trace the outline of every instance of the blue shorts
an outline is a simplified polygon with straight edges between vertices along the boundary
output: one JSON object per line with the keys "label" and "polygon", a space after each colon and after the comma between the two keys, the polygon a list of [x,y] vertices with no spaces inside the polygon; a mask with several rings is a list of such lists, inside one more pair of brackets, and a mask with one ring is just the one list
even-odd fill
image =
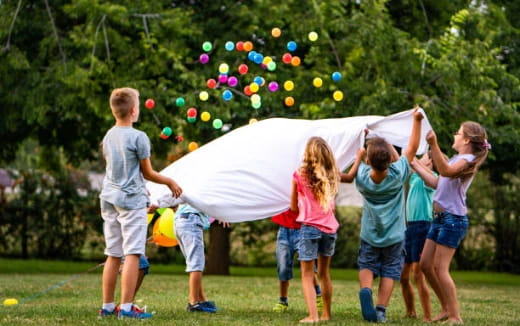
{"label": "blue shorts", "polygon": [[[149,273],[149,269],[150,265],[148,260],[146,256],[144,255],[140,255],[139,258],[139,270],[144,270],[144,275],[150,274]],[[125,256],[123,256],[121,260],[121,264],[124,264],[125,258]]]}
{"label": "blue shorts", "polygon": [[175,218],[175,232],[178,243],[186,261],[186,272],[203,271],[205,264],[204,242],[203,235],[203,230],[204,224],[201,217],[195,213],[191,213],[187,214],[183,214],[180,216]]}
{"label": "blue shorts", "polygon": [[358,259],[358,265],[360,270],[365,269],[372,271],[375,277],[383,277],[390,278],[394,280],[400,280],[403,264],[404,266],[404,241],[402,241],[387,247],[375,247],[363,240],[361,240]]}
{"label": "blue shorts", "polygon": [[438,244],[444,245],[453,248],[457,248],[468,231],[469,225],[469,220],[467,216],[460,216],[445,212],[441,213],[436,213],[432,222],[427,238]]}
{"label": "blue shorts", "polygon": [[293,264],[294,256],[298,251],[300,239],[300,229],[292,229],[280,226],[277,236],[276,254],[277,264],[277,269],[278,277],[280,281],[290,281],[293,277]]}
{"label": "blue shorts", "polygon": [[309,261],[314,260],[318,258],[318,254],[322,256],[329,257],[334,254],[335,244],[337,236],[337,233],[329,234],[321,231],[313,226],[306,225],[302,225],[300,232],[299,255],[299,261]]}
{"label": "blue shorts", "polygon": [[405,263],[410,264],[410,263],[419,262],[422,251],[423,250],[425,241],[431,225],[431,221],[412,221],[408,223],[407,228],[405,234]]}

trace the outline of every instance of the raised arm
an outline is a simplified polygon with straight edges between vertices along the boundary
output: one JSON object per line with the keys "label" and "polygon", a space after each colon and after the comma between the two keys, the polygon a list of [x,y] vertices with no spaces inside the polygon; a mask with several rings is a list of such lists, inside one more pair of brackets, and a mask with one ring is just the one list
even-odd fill
{"label": "raised arm", "polygon": [[412,168],[413,168],[418,175],[423,179],[425,184],[429,187],[435,189],[436,189],[438,181],[438,179],[428,167],[424,165],[421,161],[416,158],[414,158],[411,163]]}
{"label": "raised arm", "polygon": [[349,183],[353,182],[354,179],[357,173],[358,168],[366,153],[366,149],[362,148],[358,150],[355,161],[351,167],[348,173],[340,173],[340,181]]}
{"label": "raised arm", "polygon": [[167,185],[170,189],[174,197],[178,197],[182,194],[182,190],[173,179],[162,175],[155,171],[151,165],[151,162],[149,158],[145,158],[140,161],[140,168],[143,175],[145,179],[157,183]]}
{"label": "raised arm", "polygon": [[403,151],[403,155],[407,157],[408,162],[412,162],[415,157],[420,141],[421,127],[421,123],[423,116],[416,105],[413,115],[413,123],[412,130],[407,148]]}
{"label": "raised arm", "polygon": [[468,162],[464,159],[459,160],[453,164],[449,165],[440,148],[438,144],[435,132],[431,129],[426,136],[426,139],[430,146],[432,159],[435,165],[437,170],[441,176],[448,177],[455,177],[467,166]]}

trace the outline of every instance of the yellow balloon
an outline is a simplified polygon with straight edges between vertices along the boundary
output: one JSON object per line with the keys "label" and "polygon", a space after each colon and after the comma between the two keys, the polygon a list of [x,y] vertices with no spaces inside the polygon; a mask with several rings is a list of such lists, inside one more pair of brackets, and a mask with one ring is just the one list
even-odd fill
{"label": "yellow balloon", "polygon": [[338,90],[337,90],[333,93],[333,97],[335,101],[340,101],[343,99],[343,95],[344,96],[342,91]]}
{"label": "yellow balloon", "polygon": [[249,120],[249,124],[252,124],[258,122],[258,120],[254,118],[252,118]]}
{"label": "yellow balloon", "polygon": [[269,56],[265,56],[262,62],[263,64],[267,65],[274,60]]}
{"label": "yellow balloon", "polygon": [[250,86],[249,84],[251,92],[255,93],[259,90],[259,86],[258,84],[253,82],[252,84],[251,82]]}
{"label": "yellow balloon", "polygon": [[164,210],[164,211],[161,215],[161,217],[159,223],[159,232],[167,237],[172,239],[176,239],[176,237],[174,231],[174,211],[170,208],[168,208]]}
{"label": "yellow balloon", "polygon": [[152,236],[152,242],[160,246],[167,247],[172,247],[178,244],[177,240],[167,237],[160,233],[159,228],[161,217],[159,217],[155,223],[153,227]]}
{"label": "yellow balloon", "polygon": [[191,152],[195,150],[199,147],[197,143],[195,142],[190,142],[188,145],[188,150]]}
{"label": "yellow balloon", "polygon": [[148,215],[147,213],[147,223],[149,224],[153,218],[154,214],[153,213],[149,213]]}
{"label": "yellow balloon", "polygon": [[289,80],[284,82],[284,89],[288,91],[292,91],[294,88],[294,83],[291,81]]}
{"label": "yellow balloon", "polygon": [[205,111],[201,113],[201,120],[205,122],[209,121],[211,118],[211,114],[209,112]]}
{"label": "yellow balloon", "polygon": [[209,97],[209,96],[208,92],[204,91],[201,91],[199,94],[199,96],[200,100],[205,101],[207,101]]}
{"label": "yellow balloon", "polygon": [[272,36],[276,38],[280,37],[281,33],[281,32],[280,28],[274,27],[276,28],[273,28],[271,32]]}
{"label": "yellow balloon", "polygon": [[318,77],[317,77],[313,79],[313,86],[317,88],[321,87],[323,83],[322,79]]}
{"label": "yellow balloon", "polygon": [[318,38],[318,34],[315,32],[313,31],[309,33],[308,36],[309,40],[313,42],[317,40]]}
{"label": "yellow balloon", "polygon": [[3,305],[7,306],[16,305],[18,304],[18,300],[14,298],[8,298],[3,301]]}

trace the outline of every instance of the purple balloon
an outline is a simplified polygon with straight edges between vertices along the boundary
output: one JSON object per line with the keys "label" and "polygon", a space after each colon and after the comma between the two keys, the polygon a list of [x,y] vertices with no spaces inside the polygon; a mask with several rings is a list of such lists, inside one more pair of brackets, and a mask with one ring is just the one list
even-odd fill
{"label": "purple balloon", "polygon": [[236,77],[232,76],[228,78],[227,82],[230,87],[234,87],[237,86],[238,82],[238,79]]}
{"label": "purple balloon", "polygon": [[228,78],[228,76],[224,74],[220,74],[218,78],[219,82],[219,83],[223,84],[227,82]]}
{"label": "purple balloon", "polygon": [[273,81],[268,84],[268,89],[272,92],[276,92],[278,90],[279,86],[277,82]]}
{"label": "purple balloon", "polygon": [[209,62],[210,58],[208,54],[204,53],[200,55],[199,60],[202,64],[205,64]]}

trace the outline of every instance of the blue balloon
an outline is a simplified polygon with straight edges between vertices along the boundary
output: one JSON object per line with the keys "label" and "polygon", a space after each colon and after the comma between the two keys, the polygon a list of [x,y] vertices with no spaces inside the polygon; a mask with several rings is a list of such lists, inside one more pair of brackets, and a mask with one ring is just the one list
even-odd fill
{"label": "blue balloon", "polygon": [[255,55],[258,53],[255,51],[250,51],[248,54],[248,58],[250,61],[254,61]]}
{"label": "blue balloon", "polygon": [[340,72],[333,72],[332,75],[332,79],[333,81],[337,81],[341,80],[342,76]]}
{"label": "blue balloon", "polygon": [[229,90],[225,90],[222,94],[222,98],[226,101],[228,101],[232,99],[233,95],[231,91]]}
{"label": "blue balloon", "polygon": [[292,52],[293,50],[294,52],[297,48],[297,43],[293,41],[289,41],[287,44],[287,49]]}
{"label": "blue balloon", "polygon": [[264,84],[264,79],[260,76],[256,76],[253,81],[255,83],[259,85],[260,86],[262,86],[263,82]]}
{"label": "blue balloon", "polygon": [[256,53],[254,56],[254,57],[253,61],[257,64],[261,64],[263,62],[263,58],[264,58],[262,54],[260,53]]}
{"label": "blue balloon", "polygon": [[225,44],[225,48],[227,51],[231,51],[234,50],[235,46],[233,42],[231,41],[227,41]]}

